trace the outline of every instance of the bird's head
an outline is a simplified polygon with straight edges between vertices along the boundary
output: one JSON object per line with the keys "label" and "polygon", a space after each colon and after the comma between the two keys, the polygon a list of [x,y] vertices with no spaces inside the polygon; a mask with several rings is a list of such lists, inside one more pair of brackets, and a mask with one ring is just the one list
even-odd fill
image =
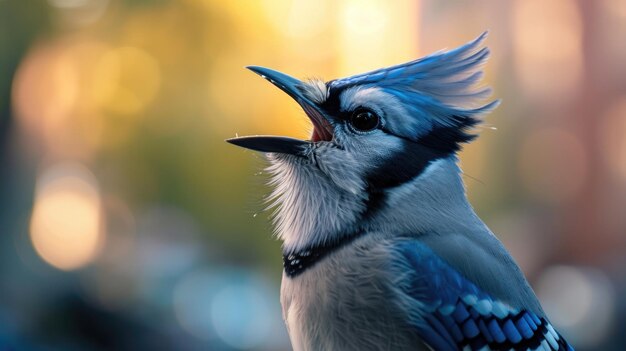
{"label": "bird's head", "polygon": [[[461,145],[473,139],[472,129],[481,121],[480,117],[497,105],[497,101],[486,104],[478,104],[490,93],[489,89],[476,87],[482,76],[481,67],[489,55],[488,49],[481,46],[485,33],[472,42],[451,51],[439,52],[411,62],[350,77],[323,82],[317,80],[303,81],[267,68],[252,66],[248,68],[274,84],[298,102],[312,122],[313,130],[310,141],[278,136],[252,136],[229,139],[230,143],[250,149],[267,153],[272,164],[270,168],[274,174],[275,198],[279,204],[278,233],[286,231],[308,231],[327,232],[319,240],[331,240],[345,232],[357,222],[365,223],[363,216],[371,215],[372,206],[381,207],[382,194],[388,194],[408,183],[428,183],[450,171],[426,172],[436,160],[455,160]],[[308,219],[303,219],[309,211],[319,214]],[[319,218],[328,215],[341,219],[333,220]]]}

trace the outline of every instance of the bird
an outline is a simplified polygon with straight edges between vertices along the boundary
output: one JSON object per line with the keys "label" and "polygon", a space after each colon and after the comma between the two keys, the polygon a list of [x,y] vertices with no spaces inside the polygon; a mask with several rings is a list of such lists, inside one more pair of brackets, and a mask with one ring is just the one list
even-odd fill
{"label": "bird", "polygon": [[500,100],[488,101],[492,90],[482,84],[483,67],[490,54],[485,42],[486,32],[475,39],[454,49],[440,51],[409,62],[327,82],[317,79],[300,80],[278,71],[258,66],[247,67],[279,88],[299,104],[314,126],[310,139],[305,140],[284,136],[255,135],[227,139],[229,143],[263,153],[268,163],[270,193],[266,199],[275,211],[272,219],[276,235],[282,243],[283,265],[281,296],[282,313],[293,349],[297,351],[338,350],[522,350],[566,351],[574,349],[551,323],[522,271],[503,245],[478,216],[467,199],[458,157],[463,146],[475,139],[484,117],[498,106]]}

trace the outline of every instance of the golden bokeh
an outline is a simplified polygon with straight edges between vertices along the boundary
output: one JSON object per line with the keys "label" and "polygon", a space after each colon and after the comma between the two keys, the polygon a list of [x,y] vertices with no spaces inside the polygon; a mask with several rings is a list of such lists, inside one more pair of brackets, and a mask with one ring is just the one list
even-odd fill
{"label": "golden bokeh", "polygon": [[396,1],[394,6],[388,6],[387,2],[379,0],[368,0],[364,1],[346,0],[339,3],[338,8],[339,16],[337,24],[338,28],[337,47],[340,51],[339,56],[338,71],[340,75],[351,75],[410,60],[415,58],[418,46],[419,31],[414,19],[419,15],[418,3],[407,0]]}
{"label": "golden bokeh", "polygon": [[158,62],[148,53],[140,49],[132,47],[123,47],[114,49],[106,53],[95,65],[95,84],[94,89],[97,103],[106,109],[119,114],[135,116],[153,99],[159,87],[160,81],[160,71]]}
{"label": "golden bokeh", "polygon": [[[137,327],[105,325],[117,338],[108,350],[126,346],[129,338],[154,342],[135,348],[156,349],[169,337],[172,345],[185,345],[192,349],[241,348],[253,350],[289,350],[278,307],[257,311],[258,321],[284,332],[246,345],[245,333],[261,330],[249,318],[254,309],[246,307],[222,284],[237,275],[227,268],[233,266],[277,289],[280,273],[280,243],[272,238],[264,197],[269,191],[264,156],[223,142],[234,135],[268,134],[310,138],[312,125],[296,101],[244,67],[250,65],[269,67],[300,79],[319,78],[326,81],[410,61],[439,50],[455,48],[488,31],[485,43],[491,52],[481,84],[494,88],[491,98],[503,100],[476,131],[482,135],[458,154],[472,205],[534,281],[555,263],[589,266],[622,275],[626,221],[621,211],[626,205],[626,102],[624,93],[626,48],[626,2],[620,0],[413,1],[353,0],[140,0],[0,0],[0,42],[0,131],[0,220],[6,240],[0,247],[0,256],[5,264],[0,271],[0,335],[3,318],[24,320],[22,338],[49,333],[63,344],[43,347],[90,346],[100,329],[81,334],[68,316],[87,309],[99,320],[102,308],[120,320],[138,321]],[[556,316],[565,335],[582,325],[589,326],[603,309],[587,308],[585,314]],[[66,320],[70,328],[57,331],[41,330],[46,320]],[[258,301],[246,294],[252,307],[276,302],[277,291]],[[58,304],[69,296],[80,296],[82,306]],[[51,283],[59,290],[42,298],[37,291]],[[603,333],[574,333],[595,343]],[[197,281],[186,279],[195,272],[210,272]],[[237,306],[248,326],[232,317]],[[20,344],[13,349],[38,349],[41,345]],[[562,285],[548,274],[547,285]],[[611,349],[599,344],[589,349]],[[56,284],[72,280],[78,284]]]}
{"label": "golden bokeh", "polygon": [[13,90],[13,102],[21,125],[33,136],[41,138],[47,143],[53,145],[63,142],[67,121],[76,104],[79,92],[78,79],[78,74],[67,52],[67,47],[65,43],[56,42],[49,44],[40,44],[32,49],[21,64],[16,74]]}
{"label": "golden bokeh", "polygon": [[81,166],[72,164],[61,164],[48,169],[38,178],[35,200],[30,225],[30,234],[33,245],[38,254],[49,264],[59,269],[66,270],[71,270],[79,268],[89,263],[96,257],[103,239],[100,202],[100,197],[94,176],[87,170]]}

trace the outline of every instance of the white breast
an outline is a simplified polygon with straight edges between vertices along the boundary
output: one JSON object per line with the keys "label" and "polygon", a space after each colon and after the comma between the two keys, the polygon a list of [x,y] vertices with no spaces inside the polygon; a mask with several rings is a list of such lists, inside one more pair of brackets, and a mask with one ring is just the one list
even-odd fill
{"label": "white breast", "polygon": [[399,275],[392,273],[387,249],[389,242],[375,238],[375,234],[366,234],[365,236],[331,254],[301,274],[293,278],[283,276],[281,295],[284,316],[294,350],[299,351],[340,350],[428,350],[418,339],[413,328],[405,323],[407,311],[403,311],[398,308],[397,295],[393,290]]}

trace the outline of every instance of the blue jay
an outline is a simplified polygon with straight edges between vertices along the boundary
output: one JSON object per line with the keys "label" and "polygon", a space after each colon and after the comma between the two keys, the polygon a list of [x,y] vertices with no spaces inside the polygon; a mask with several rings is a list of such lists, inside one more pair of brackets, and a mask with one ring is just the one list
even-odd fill
{"label": "blue jay", "polygon": [[272,192],[268,199],[277,210],[273,219],[278,238],[282,240],[284,268],[281,292],[283,314],[294,350],[573,350],[551,324],[523,274],[501,243],[478,217],[466,198],[457,156],[461,146],[475,138],[472,130],[499,102],[481,103],[490,93],[489,89],[476,87],[482,76],[481,67],[488,57],[488,49],[482,46],[486,33],[473,41],[453,50],[433,54],[407,63],[325,83],[318,80],[302,81],[271,69],[255,66],[247,67],[274,84],[298,102],[314,125],[311,140],[274,136],[253,136],[228,139],[232,144],[265,153],[270,165]]}

